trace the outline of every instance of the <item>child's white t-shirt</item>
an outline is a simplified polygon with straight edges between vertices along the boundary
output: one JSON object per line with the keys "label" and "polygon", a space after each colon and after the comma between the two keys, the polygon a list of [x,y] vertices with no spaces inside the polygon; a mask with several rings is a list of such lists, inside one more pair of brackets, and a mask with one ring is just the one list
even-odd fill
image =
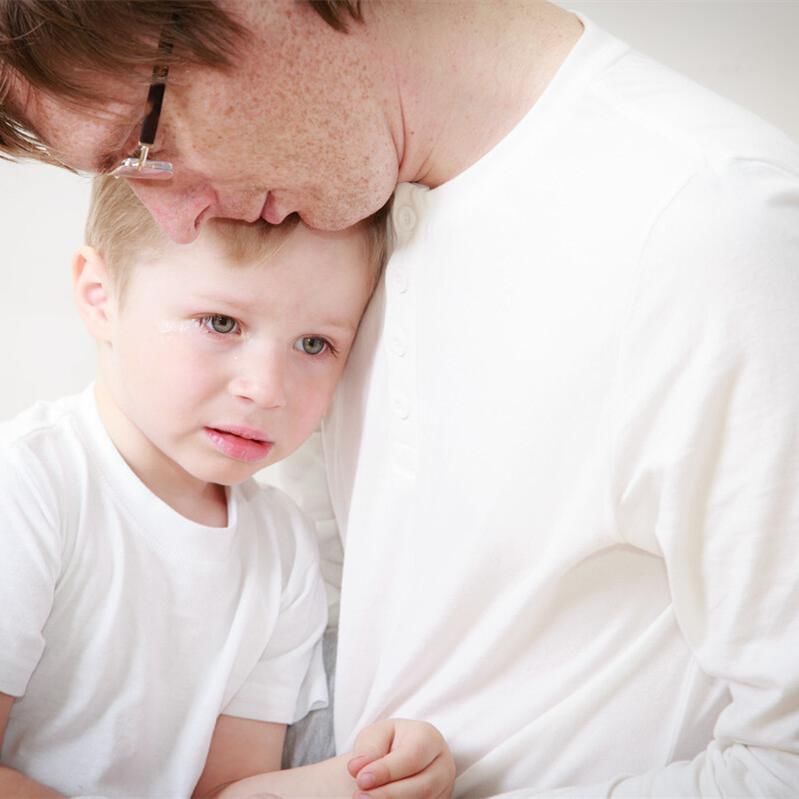
{"label": "child's white t-shirt", "polygon": [[149,491],[117,453],[99,418],[92,388],[77,396],[39,404],[0,427],[0,691],[15,696],[2,751],[2,762],[64,793],[135,797],[189,797],[202,771],[216,719],[221,714],[290,724],[327,700],[320,640],[326,621],[325,596],[314,538],[303,516],[283,493],[248,481],[229,490],[229,526],[213,529],[187,520]]}

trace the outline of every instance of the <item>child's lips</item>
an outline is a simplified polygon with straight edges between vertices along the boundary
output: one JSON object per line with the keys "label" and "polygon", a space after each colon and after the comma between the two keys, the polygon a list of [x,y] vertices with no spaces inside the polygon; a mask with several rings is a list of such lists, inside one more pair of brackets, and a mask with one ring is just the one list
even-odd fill
{"label": "child's lips", "polygon": [[228,457],[244,462],[250,463],[259,461],[267,457],[273,446],[273,442],[269,441],[263,431],[240,426],[228,426],[224,427],[205,427],[204,432],[213,446]]}

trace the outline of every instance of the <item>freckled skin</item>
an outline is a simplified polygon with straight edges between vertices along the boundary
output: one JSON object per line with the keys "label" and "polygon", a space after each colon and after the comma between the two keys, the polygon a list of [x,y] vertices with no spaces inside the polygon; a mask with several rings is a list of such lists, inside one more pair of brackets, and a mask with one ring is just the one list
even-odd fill
{"label": "freckled skin", "polygon": [[[230,9],[254,35],[238,49],[236,66],[227,72],[190,66],[171,69],[156,144],[157,157],[173,161],[175,177],[167,182],[132,181],[132,187],[170,237],[183,243],[192,240],[200,223],[216,216],[252,221],[260,216],[268,191],[279,217],[297,211],[308,226],[328,230],[344,229],[378,209],[388,199],[398,177],[398,156],[382,98],[377,93],[372,76],[380,59],[373,55],[367,26],[359,26],[346,36],[331,29],[308,8],[294,5],[293,0],[278,0],[268,3],[230,2]],[[85,156],[102,137],[104,120],[89,120],[84,113],[50,101],[32,114],[46,139],[63,153],[63,160],[72,166],[85,167]],[[113,86],[114,96],[132,97],[131,119],[139,117],[147,89],[138,83]],[[135,149],[136,131],[127,146]]]}
{"label": "freckled skin", "polygon": [[200,216],[227,216],[250,220],[259,216],[268,190],[281,215],[296,211],[312,227],[334,230],[349,226],[380,207],[391,193],[397,177],[397,155],[367,69],[363,66],[364,48],[361,39],[333,32],[306,8],[281,14],[281,4],[266,3],[244,8],[258,19],[244,19],[248,29],[263,31],[241,49],[241,58],[233,75],[207,70],[178,70],[165,102],[166,154],[174,150],[176,178],[172,185],[134,184],[138,195],[175,239],[185,239],[192,233],[185,230]]}
{"label": "freckled skin", "polygon": [[[437,2],[365,3],[366,23],[349,22],[350,33],[334,32],[306,4],[291,0],[219,0],[251,36],[237,47],[234,66],[227,71],[175,66],[170,71],[154,156],[174,163],[174,179],[162,182],[131,181],[135,191],[167,234],[180,243],[192,241],[202,223],[215,216],[252,221],[261,216],[274,223],[295,211],[312,229],[341,230],[373,213],[387,201],[399,178],[436,188],[464,170],[488,152],[530,109],[583,30],[577,17],[541,1],[494,0],[490,3]],[[87,168],[87,154],[99,155],[106,107],[85,112],[52,100],[26,103],[17,96],[46,142],[57,146],[66,165]],[[128,140],[115,150],[133,153],[137,139],[134,123],[141,120],[147,92],[146,82],[140,77],[102,84],[102,97],[132,98],[122,115],[130,119]]]}

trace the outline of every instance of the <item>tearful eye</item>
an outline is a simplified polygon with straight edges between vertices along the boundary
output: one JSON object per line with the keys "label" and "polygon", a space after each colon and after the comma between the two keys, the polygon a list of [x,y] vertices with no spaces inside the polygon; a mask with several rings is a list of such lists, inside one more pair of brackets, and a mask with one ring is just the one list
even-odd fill
{"label": "tearful eye", "polygon": [[306,354],[311,355],[317,355],[323,352],[327,348],[327,343],[324,338],[310,336],[300,338],[295,346]]}
{"label": "tearful eye", "polygon": [[204,320],[205,326],[215,333],[222,334],[228,334],[234,331],[237,326],[236,320],[229,316],[218,314],[208,316]]}

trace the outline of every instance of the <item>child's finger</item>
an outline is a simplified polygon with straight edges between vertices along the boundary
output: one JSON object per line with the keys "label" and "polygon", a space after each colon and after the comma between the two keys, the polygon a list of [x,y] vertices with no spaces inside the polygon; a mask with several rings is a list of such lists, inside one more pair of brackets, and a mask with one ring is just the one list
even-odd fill
{"label": "child's finger", "polygon": [[368,764],[384,756],[390,752],[394,738],[395,726],[390,720],[384,720],[373,724],[366,728],[357,736],[352,753],[352,758],[348,761],[347,768],[353,779]]}
{"label": "child's finger", "polygon": [[357,755],[349,760],[347,763],[347,770],[354,779],[358,772],[371,762],[378,757],[377,755],[373,756],[365,755]]}
{"label": "child's finger", "polygon": [[361,790],[368,790],[420,774],[432,763],[440,752],[439,748],[424,748],[419,741],[412,746],[402,746],[365,766],[355,775],[356,783]]}
{"label": "child's finger", "polygon": [[365,789],[359,785],[359,791],[355,793],[354,799],[450,799],[454,777],[454,766],[443,758],[438,758],[418,774],[369,789]]}

